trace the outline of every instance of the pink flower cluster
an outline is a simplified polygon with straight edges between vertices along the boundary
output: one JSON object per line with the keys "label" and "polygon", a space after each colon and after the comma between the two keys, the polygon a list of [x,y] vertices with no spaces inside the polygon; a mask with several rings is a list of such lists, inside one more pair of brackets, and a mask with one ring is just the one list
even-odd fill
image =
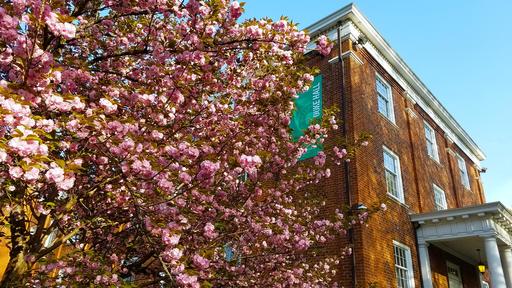
{"label": "pink flower cluster", "polygon": [[48,27],[52,33],[58,36],[62,36],[64,39],[69,40],[75,37],[76,31],[76,26],[71,23],[64,23],[59,20],[59,16],[56,13],[52,12],[48,12],[45,16],[45,20]]}
{"label": "pink flower cluster", "polygon": [[105,98],[101,98],[99,102],[101,108],[102,107],[104,109],[106,114],[110,114],[115,112],[117,109],[117,105],[112,103],[111,101]]}
{"label": "pink flower cluster", "polygon": [[243,154],[239,158],[239,162],[241,167],[250,175],[252,175],[256,173],[257,169],[262,163],[262,162],[261,158],[257,155],[252,156]]}
{"label": "pink flower cluster", "polygon": [[209,260],[201,256],[196,254],[192,258],[194,265],[200,269],[203,270],[209,267],[210,263]]}
{"label": "pink flower cluster", "polygon": [[214,162],[207,160],[206,160],[202,162],[201,161],[199,173],[197,174],[197,178],[199,181],[203,181],[207,182],[206,185],[212,182],[213,181],[213,177],[220,167],[220,163],[218,162]]}
{"label": "pink flower cluster", "polygon": [[324,35],[321,35],[316,41],[316,45],[317,45],[316,49],[321,55],[325,56],[329,55],[332,49],[334,44]]}
{"label": "pink flower cluster", "polygon": [[71,189],[74,185],[75,181],[75,177],[73,173],[65,173],[63,169],[53,162],[50,165],[51,168],[45,173],[45,177],[49,182],[54,183],[55,183],[57,187],[61,190],[67,190]]}
{"label": "pink flower cluster", "polygon": [[238,19],[242,14],[243,10],[238,1],[233,1],[230,6],[229,9],[231,16],[234,19]]}
{"label": "pink flower cluster", "polygon": [[186,273],[181,273],[175,277],[178,284],[182,287],[191,288],[199,288],[200,286],[199,281],[198,283],[198,278],[197,276],[193,276]]}
{"label": "pink flower cluster", "polygon": [[204,227],[204,231],[203,235],[207,238],[209,239],[213,239],[217,237],[219,233],[215,232],[215,228],[213,224],[211,223],[207,223]]}

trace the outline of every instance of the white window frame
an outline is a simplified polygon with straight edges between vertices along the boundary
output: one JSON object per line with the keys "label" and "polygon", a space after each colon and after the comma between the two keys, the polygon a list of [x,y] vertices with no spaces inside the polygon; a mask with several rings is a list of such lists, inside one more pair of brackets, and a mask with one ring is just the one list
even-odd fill
{"label": "white window frame", "polygon": [[[415,288],[414,273],[412,259],[411,250],[409,247],[397,241],[393,240],[393,247],[395,274],[397,287],[400,287],[398,280],[398,274],[397,270],[399,269],[404,270],[405,268],[407,275],[407,280],[406,284],[407,286],[402,288]],[[407,267],[402,266],[397,264],[397,257],[396,250],[397,248],[403,250],[405,253],[406,263]]]}
{"label": "white window frame", "polygon": [[[406,202],[405,201],[404,196],[404,192],[402,178],[400,162],[400,159],[397,154],[396,154],[391,150],[385,146],[383,146],[383,162],[384,170],[385,174],[384,174],[386,185],[386,190],[389,196],[393,198],[402,203]],[[396,187],[397,195],[393,195],[388,189],[388,184],[386,174],[388,171],[396,176]],[[385,161],[385,154],[386,154],[390,155],[393,159],[395,163],[394,163],[397,170],[398,171],[390,171],[386,168]]]}
{"label": "white window frame", "polygon": [[[448,209],[448,207],[446,199],[446,195],[445,191],[435,184],[433,184],[433,188],[434,200],[435,208],[437,211],[444,210]],[[438,203],[438,198],[441,201],[439,202]],[[438,194],[439,196],[439,197],[437,196]]]}
{"label": "white window frame", "polygon": [[458,154],[456,154],[457,164],[461,181],[462,185],[467,189],[470,189],[469,175],[468,172],[466,162],[463,157]]}
{"label": "white window frame", "polygon": [[[427,154],[434,160],[439,163],[440,159],[439,158],[439,153],[436,138],[436,134],[434,129],[425,121],[424,122],[424,129],[427,148]],[[429,145],[431,145],[431,149],[429,149]]]}
{"label": "white window frame", "polygon": [[[385,81],[383,77],[378,74],[376,74],[375,85],[375,89],[377,93],[377,109],[379,113],[395,124],[395,118],[394,107],[392,91],[391,85],[386,81]],[[385,99],[386,101],[387,99],[387,106],[388,114],[390,115],[387,115],[380,110],[378,102],[380,97]],[[381,96],[377,88],[377,81],[380,81],[383,85],[387,87],[387,95],[383,95]]]}

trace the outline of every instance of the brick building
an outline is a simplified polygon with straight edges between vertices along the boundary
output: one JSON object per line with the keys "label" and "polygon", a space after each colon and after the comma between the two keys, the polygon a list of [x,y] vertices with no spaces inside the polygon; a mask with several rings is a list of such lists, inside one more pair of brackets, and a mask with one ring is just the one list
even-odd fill
{"label": "brick building", "polygon": [[[490,287],[512,287],[512,214],[500,203],[486,203],[480,176],[482,169],[479,163],[486,157],[478,146],[354,5],[351,4],[307,27],[313,39],[323,33],[337,43],[330,56],[324,57],[313,51],[314,43],[309,44],[308,63],[320,68],[323,79],[323,107],[335,104],[341,107],[342,135],[353,140],[362,132],[368,132],[374,136],[369,145],[357,153],[350,163],[333,169],[332,176],[323,183],[321,188],[328,199],[330,208],[346,205],[354,207],[387,199],[388,211],[372,217],[368,228],[355,228],[348,238],[328,246],[327,253],[340,253],[340,247],[348,243],[354,246],[353,257],[341,260],[338,276],[343,287]],[[481,274],[477,268],[481,261],[485,266],[486,272]]]}

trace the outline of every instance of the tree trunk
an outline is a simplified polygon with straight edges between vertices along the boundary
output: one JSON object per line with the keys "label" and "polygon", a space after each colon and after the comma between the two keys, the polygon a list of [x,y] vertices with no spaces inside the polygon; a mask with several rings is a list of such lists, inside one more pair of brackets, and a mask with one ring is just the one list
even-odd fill
{"label": "tree trunk", "polygon": [[25,259],[25,255],[23,251],[21,251],[14,257],[10,258],[6,269],[1,282],[0,283],[0,288],[10,288],[21,287],[23,286],[25,277],[28,270],[28,265]]}
{"label": "tree trunk", "polygon": [[29,267],[25,257],[27,254],[28,249],[26,242],[27,233],[26,224],[26,215],[21,206],[17,206],[9,215],[11,245],[11,249],[9,254],[10,258],[6,269],[0,284],[0,288],[7,288],[22,287],[25,281],[25,277]]}

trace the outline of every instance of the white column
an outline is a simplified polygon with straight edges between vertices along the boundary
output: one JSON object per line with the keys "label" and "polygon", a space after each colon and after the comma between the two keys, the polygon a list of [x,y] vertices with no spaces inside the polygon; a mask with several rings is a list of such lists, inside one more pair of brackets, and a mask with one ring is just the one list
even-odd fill
{"label": "white column", "polygon": [[428,247],[428,243],[419,243],[418,246],[422,278],[423,288],[433,288],[432,277],[430,262],[429,257]]}
{"label": "white column", "polygon": [[503,267],[505,278],[507,285],[507,287],[512,287],[512,248],[510,247],[504,247],[501,251],[501,255]]}
{"label": "white column", "polygon": [[489,271],[491,276],[492,288],[498,288],[507,287],[506,284],[504,275],[496,238],[495,236],[493,236],[484,238],[485,251],[489,268]]}

